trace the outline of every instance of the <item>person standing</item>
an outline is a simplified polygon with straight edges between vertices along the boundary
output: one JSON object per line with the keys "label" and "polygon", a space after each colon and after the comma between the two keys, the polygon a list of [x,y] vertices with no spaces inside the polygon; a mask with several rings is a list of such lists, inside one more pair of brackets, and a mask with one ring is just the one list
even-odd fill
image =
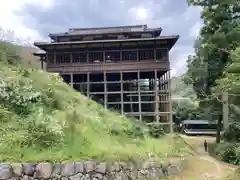
{"label": "person standing", "polygon": [[204,142],[204,146],[205,152],[208,152],[208,144],[206,140]]}

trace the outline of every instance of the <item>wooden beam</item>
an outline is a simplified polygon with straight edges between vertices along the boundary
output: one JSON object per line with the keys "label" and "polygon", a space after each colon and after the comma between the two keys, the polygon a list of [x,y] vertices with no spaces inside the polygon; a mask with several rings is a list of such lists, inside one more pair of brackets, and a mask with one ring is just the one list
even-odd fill
{"label": "wooden beam", "polygon": [[170,112],[169,115],[170,131],[170,133],[173,133],[173,120],[172,105],[172,99],[171,86],[171,82],[170,71],[168,71],[167,74],[167,79],[169,83],[168,84],[168,88],[169,94],[168,98],[169,102],[169,109],[168,111]]}
{"label": "wooden beam", "polygon": [[157,78],[157,72],[156,68],[154,72],[155,76],[154,80],[155,94],[155,108],[156,118],[156,122],[159,123],[159,100],[158,89],[159,91],[158,87],[158,85],[157,81],[158,83]]}
{"label": "wooden beam", "polygon": [[107,90],[107,79],[106,75],[107,77],[105,70],[104,73],[104,107],[107,108],[108,97]]}
{"label": "wooden beam", "polygon": [[122,116],[124,113],[124,104],[123,101],[124,103],[123,94],[123,74],[124,73],[120,72],[120,76],[121,90],[121,112]]}
{"label": "wooden beam", "polygon": [[141,95],[140,82],[140,71],[138,71],[138,76],[137,74],[138,78],[138,83],[137,81],[138,85],[138,98],[139,112],[139,120],[142,121],[141,107]]}

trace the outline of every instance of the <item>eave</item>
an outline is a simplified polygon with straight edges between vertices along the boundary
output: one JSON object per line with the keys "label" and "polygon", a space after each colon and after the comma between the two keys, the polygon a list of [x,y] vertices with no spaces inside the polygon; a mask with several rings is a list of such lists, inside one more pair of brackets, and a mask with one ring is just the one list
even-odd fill
{"label": "eave", "polygon": [[158,42],[165,41],[163,40],[167,41],[167,43],[169,50],[173,47],[179,38],[179,35],[175,35],[171,36],[161,36],[154,38],[149,38],[131,39],[125,39],[107,40],[103,40],[85,41],[78,41],[60,42],[35,42],[34,45],[41,49],[46,50],[47,50],[49,46],[67,45],[74,45],[78,44],[85,45],[97,43],[118,43],[135,42],[135,43],[140,45],[142,41],[143,42],[152,42],[156,44],[158,44]]}

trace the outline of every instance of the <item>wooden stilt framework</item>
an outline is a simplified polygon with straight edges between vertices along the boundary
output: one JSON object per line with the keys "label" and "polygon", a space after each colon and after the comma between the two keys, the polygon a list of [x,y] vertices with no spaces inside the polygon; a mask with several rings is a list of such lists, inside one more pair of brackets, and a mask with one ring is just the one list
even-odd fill
{"label": "wooden stilt framework", "polygon": [[37,42],[33,44],[45,52],[34,53],[42,58],[42,64],[44,60],[46,64],[46,70],[49,72],[58,73],[63,77],[64,81],[70,84],[73,88],[99,103],[101,103],[105,108],[109,108],[119,112],[120,114],[137,118],[146,123],[160,123],[166,131],[173,132],[170,70],[169,51],[177,41],[179,37],[178,35],[168,36],[161,36],[162,28],[148,28],[147,25],[136,25],[132,26],[105,27],[95,28],[75,28],[71,29],[67,32],[54,34],[48,34],[53,42]]}
{"label": "wooden stilt framework", "polygon": [[[141,121],[148,123],[158,123],[164,125],[169,132],[173,132],[172,107],[170,79],[170,71],[164,72],[160,72],[156,69],[152,71],[120,72],[108,72],[106,71],[98,73],[74,74],[60,74],[72,87],[81,92],[85,94],[86,96],[91,97],[98,102],[103,104],[105,108],[110,108],[120,112],[121,114],[138,118]],[[110,80],[115,76],[120,78],[113,81]],[[124,80],[124,77],[130,77],[133,79]],[[153,75],[148,79],[144,78],[151,74]],[[95,77],[99,77],[99,81],[96,80]],[[144,79],[141,79],[143,75]]]}

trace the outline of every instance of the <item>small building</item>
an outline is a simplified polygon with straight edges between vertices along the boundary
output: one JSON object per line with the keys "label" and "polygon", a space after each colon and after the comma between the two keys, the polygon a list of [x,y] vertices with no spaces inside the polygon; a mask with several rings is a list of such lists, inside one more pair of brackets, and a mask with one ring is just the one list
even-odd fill
{"label": "small building", "polygon": [[204,120],[184,120],[180,125],[182,132],[187,135],[216,135],[217,123],[216,121],[210,122],[212,121]]}
{"label": "small building", "polygon": [[48,72],[59,73],[67,84],[68,82],[73,88],[105,106],[105,108],[110,108],[128,116],[132,116],[147,123],[157,122],[167,127],[169,131],[172,131],[172,111],[170,79],[170,69],[169,52],[177,41],[179,37],[178,35],[165,36],[161,36],[162,28],[148,28],[147,25],[134,25],[132,26],[102,27],[94,28],[74,28],[70,29],[66,32],[48,34],[52,42],[35,42],[34,45],[45,51],[45,55],[38,55],[46,64],[46,69]]}

